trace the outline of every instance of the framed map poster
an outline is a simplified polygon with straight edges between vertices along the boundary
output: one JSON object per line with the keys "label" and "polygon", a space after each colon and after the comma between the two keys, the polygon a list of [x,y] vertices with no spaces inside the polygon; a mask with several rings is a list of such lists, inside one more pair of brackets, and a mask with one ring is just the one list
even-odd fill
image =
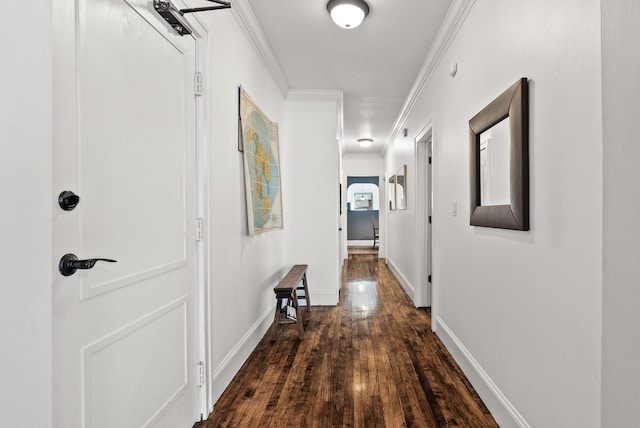
{"label": "framed map poster", "polygon": [[244,90],[239,87],[239,131],[243,149],[248,229],[251,236],[264,232],[283,229],[280,165],[278,135],[278,125],[270,120],[255,104]]}

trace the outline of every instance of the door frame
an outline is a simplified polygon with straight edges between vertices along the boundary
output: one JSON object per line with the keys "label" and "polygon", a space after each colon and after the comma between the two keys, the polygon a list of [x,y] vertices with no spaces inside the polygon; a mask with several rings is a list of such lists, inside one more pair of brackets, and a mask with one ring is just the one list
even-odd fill
{"label": "door frame", "polygon": [[416,252],[415,275],[416,280],[414,298],[414,306],[419,307],[429,307],[433,306],[432,291],[432,282],[427,281],[432,273],[432,246],[433,224],[428,222],[433,210],[433,182],[432,165],[427,160],[432,157],[433,139],[433,124],[430,119],[425,126],[414,136],[416,175],[415,197],[416,203]]}
{"label": "door frame", "polygon": [[[202,225],[200,230],[196,229],[196,234],[202,234],[196,243],[196,269],[198,313],[198,337],[199,361],[204,363],[199,409],[200,407],[201,419],[206,420],[213,409],[213,388],[211,360],[212,353],[211,332],[211,275],[210,266],[211,242],[209,233],[210,227],[210,170],[208,141],[211,139],[209,134],[210,124],[209,117],[211,92],[208,85],[209,67],[209,31],[197,14],[182,17],[191,25],[192,34],[184,37],[193,37],[196,45],[196,72],[202,76],[201,96],[195,96],[195,75],[194,79],[194,94],[196,107],[196,217],[195,221],[200,220]],[[181,8],[187,8],[191,7],[183,0],[173,0],[174,5]]]}
{"label": "door frame", "polygon": [[[196,220],[202,221],[201,238],[196,242],[197,276],[197,281],[199,360],[204,362],[204,372],[202,390],[200,396],[200,405],[201,419],[206,419],[213,409],[213,388],[211,360],[212,353],[211,332],[211,273],[210,266],[211,242],[209,233],[210,227],[210,175],[209,148],[207,143],[210,139],[209,131],[210,127],[209,115],[211,94],[208,83],[209,69],[209,34],[206,27],[197,15],[193,14],[184,17],[191,26],[192,34],[196,44],[196,72],[202,74],[202,88],[200,96],[195,96],[196,112]],[[191,7],[181,0],[179,4],[186,8]],[[194,94],[195,92],[195,75],[194,77]]]}
{"label": "door frame", "polygon": [[[382,208],[384,208],[383,198],[384,194],[381,194],[380,183],[385,181],[378,175],[355,174],[353,175],[346,175],[346,187],[344,199],[345,199],[345,204],[348,204],[349,187],[349,179],[351,178],[355,179],[362,178],[375,178],[379,181],[377,184],[373,182],[351,183],[354,184],[369,184],[377,186],[378,214],[378,228],[380,225]],[[354,245],[368,247],[373,240],[367,239],[357,239],[351,241]],[[348,240],[349,229],[348,228],[349,210],[345,208],[346,214],[345,216],[346,220],[345,230],[346,228],[345,240],[348,249],[349,238]],[[378,239],[378,250],[380,246],[380,242]],[[369,220],[367,220],[368,226],[370,229]],[[347,258],[348,256],[348,250],[347,252]]]}

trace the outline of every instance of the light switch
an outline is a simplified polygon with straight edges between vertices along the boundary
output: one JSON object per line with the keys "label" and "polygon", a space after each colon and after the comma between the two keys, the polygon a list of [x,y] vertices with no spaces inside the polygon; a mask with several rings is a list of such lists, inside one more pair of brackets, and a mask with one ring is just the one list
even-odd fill
{"label": "light switch", "polygon": [[457,216],[457,201],[453,201],[452,206],[452,216]]}

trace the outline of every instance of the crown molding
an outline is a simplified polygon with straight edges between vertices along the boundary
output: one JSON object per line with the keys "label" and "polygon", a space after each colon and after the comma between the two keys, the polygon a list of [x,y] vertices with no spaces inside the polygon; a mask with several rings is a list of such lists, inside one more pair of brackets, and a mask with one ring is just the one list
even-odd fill
{"label": "crown molding", "polygon": [[308,89],[290,89],[286,95],[286,101],[297,102],[337,102],[341,104],[343,99],[343,90]]}
{"label": "crown molding", "polygon": [[290,89],[289,85],[274,55],[258,21],[252,9],[247,0],[233,0],[233,7],[230,9],[233,15],[266,68],[270,71],[281,91],[282,95],[286,97]]}
{"label": "crown molding", "polygon": [[383,159],[380,153],[348,153],[343,155],[343,160],[369,160],[382,161]]}
{"label": "crown molding", "polygon": [[454,0],[446,15],[433,43],[426,57],[415,81],[401,109],[387,138],[383,153],[385,153],[388,146],[396,137],[403,127],[405,122],[413,109],[424,88],[431,78],[434,71],[446,53],[473,6],[476,0]]}

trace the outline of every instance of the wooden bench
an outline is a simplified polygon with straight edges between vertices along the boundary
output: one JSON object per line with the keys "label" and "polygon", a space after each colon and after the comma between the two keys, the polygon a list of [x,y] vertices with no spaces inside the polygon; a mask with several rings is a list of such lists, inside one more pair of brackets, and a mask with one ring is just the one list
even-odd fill
{"label": "wooden bench", "polygon": [[[275,341],[278,327],[279,324],[288,324],[295,323],[297,326],[299,339],[303,339],[304,330],[302,320],[302,315],[297,301],[304,298],[307,312],[307,314],[310,310],[310,300],[306,275],[307,265],[294,265],[284,278],[274,287],[277,302],[275,310],[275,315],[273,324],[271,328],[271,341]],[[293,307],[295,310],[295,320],[290,319],[287,315],[287,307]],[[299,295],[297,291],[304,291],[304,296]],[[282,306],[285,301],[286,305]]]}

